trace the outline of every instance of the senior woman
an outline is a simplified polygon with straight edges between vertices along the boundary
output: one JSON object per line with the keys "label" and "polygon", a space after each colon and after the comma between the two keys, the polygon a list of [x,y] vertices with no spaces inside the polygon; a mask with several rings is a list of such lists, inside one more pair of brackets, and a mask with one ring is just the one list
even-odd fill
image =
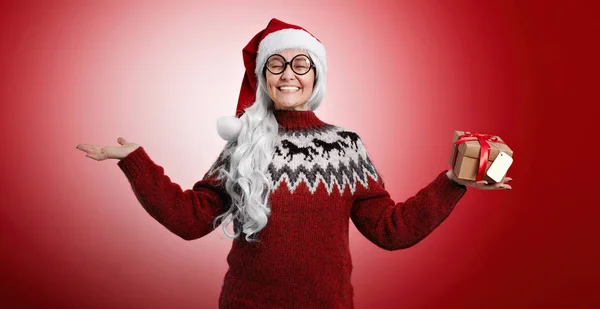
{"label": "senior woman", "polygon": [[[153,162],[143,148],[118,137],[118,146],[96,146],[84,144],[76,146],[94,160],[119,159],[118,165],[127,177],[138,200],[150,215],[172,232],[186,240],[197,239],[206,235],[223,223],[223,232],[234,240],[227,258],[229,267],[224,280],[219,301],[219,308],[353,308],[352,266],[349,248],[349,220],[353,222],[362,235],[381,248],[392,251],[411,247],[426,237],[447,217],[470,186],[482,189],[506,189],[511,187],[503,182],[491,185],[458,179],[451,170],[440,172],[434,180],[412,197],[401,203],[394,202],[385,188],[383,179],[373,164],[360,137],[351,130],[329,124],[318,118],[314,112],[320,105],[324,96],[327,70],[325,48],[314,36],[301,27],[272,19],[266,28],[257,34],[242,51],[246,68],[235,116],[221,118],[218,122],[218,133],[228,141],[208,173],[189,190],[183,190],[165,175],[163,168]],[[230,235],[225,228],[232,223],[234,235]]]}

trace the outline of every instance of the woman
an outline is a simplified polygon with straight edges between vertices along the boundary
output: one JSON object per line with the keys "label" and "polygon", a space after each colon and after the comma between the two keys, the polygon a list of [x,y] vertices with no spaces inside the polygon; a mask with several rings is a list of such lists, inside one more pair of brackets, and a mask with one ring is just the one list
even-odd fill
{"label": "woman", "polygon": [[[387,250],[397,250],[413,246],[432,232],[449,214],[470,186],[482,189],[508,189],[509,185],[502,183],[491,185],[457,179],[451,170],[441,172],[431,183],[405,202],[395,203],[386,190],[381,176],[369,158],[362,140],[355,132],[323,122],[314,113],[323,100],[327,69],[324,46],[303,28],[273,19],[266,28],[257,34],[243,50],[246,72],[243,81],[235,117],[220,119],[218,123],[219,134],[228,141],[218,158],[205,175],[191,190],[183,190],[166,176],[162,168],[153,162],[143,148],[122,138],[117,139],[119,146],[100,147],[84,144],[77,147],[94,160],[117,159],[140,203],[154,218],[171,231],[186,240],[197,239],[209,233],[222,223],[225,234],[233,238],[232,248],[227,258],[229,269],[225,278],[219,302],[221,308],[353,308],[352,267],[348,241],[349,220],[353,221],[358,230],[377,246]],[[225,229],[232,222],[235,235],[229,235]]]}

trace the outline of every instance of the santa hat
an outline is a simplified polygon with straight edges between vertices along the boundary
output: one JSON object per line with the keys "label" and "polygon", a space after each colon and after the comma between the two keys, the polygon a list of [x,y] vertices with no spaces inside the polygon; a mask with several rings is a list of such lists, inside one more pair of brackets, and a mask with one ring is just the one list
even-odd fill
{"label": "santa hat", "polygon": [[[243,59],[246,71],[242,83],[235,115],[222,117],[217,121],[217,129],[220,136],[224,139],[230,141],[237,140],[242,128],[242,122],[239,118],[243,114],[245,109],[253,105],[256,101],[258,88],[258,78],[263,71],[264,66],[268,57],[274,53],[281,50],[294,48],[307,50],[313,54],[321,65],[323,75],[326,71],[326,52],[324,47],[318,39],[300,26],[289,24],[273,18],[269,23],[265,29],[256,34],[243,50]],[[316,78],[324,80],[325,76],[319,76]]]}

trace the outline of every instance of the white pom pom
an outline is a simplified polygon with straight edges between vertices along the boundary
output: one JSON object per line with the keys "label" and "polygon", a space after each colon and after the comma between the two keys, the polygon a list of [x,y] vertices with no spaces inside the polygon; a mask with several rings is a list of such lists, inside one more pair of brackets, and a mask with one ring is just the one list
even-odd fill
{"label": "white pom pom", "polygon": [[218,119],[217,124],[217,129],[219,136],[225,140],[230,141],[236,141],[242,129],[243,124],[241,120],[234,116],[225,116]]}

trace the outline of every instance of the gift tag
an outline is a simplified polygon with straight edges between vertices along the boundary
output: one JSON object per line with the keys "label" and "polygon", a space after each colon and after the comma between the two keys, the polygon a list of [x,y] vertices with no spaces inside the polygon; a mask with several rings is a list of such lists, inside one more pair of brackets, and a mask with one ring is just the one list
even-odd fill
{"label": "gift tag", "polygon": [[496,182],[500,182],[506,174],[513,161],[512,157],[504,152],[500,152],[489,168],[486,173],[487,175]]}

